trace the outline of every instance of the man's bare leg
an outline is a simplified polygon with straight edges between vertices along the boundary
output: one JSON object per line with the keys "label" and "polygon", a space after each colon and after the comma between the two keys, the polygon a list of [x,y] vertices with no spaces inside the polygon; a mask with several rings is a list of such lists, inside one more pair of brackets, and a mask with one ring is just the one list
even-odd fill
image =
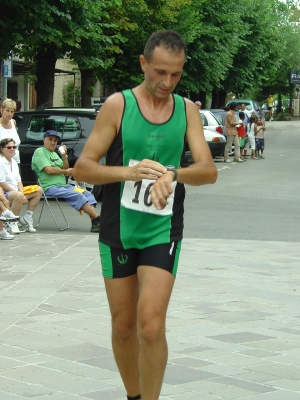
{"label": "man's bare leg", "polygon": [[105,278],[105,285],[111,313],[112,317],[112,343],[115,359],[128,396],[134,397],[141,393],[139,378],[138,361],[140,345],[139,339],[137,333],[137,316],[138,286],[137,274],[126,278],[121,278],[111,279]]}
{"label": "man's bare leg", "polygon": [[140,292],[138,304],[138,332],[141,343],[139,359],[139,366],[142,400],[158,400],[161,389],[164,374],[167,362],[168,351],[165,333],[165,327],[166,313],[175,279],[172,274],[159,268],[146,266],[140,266],[138,269],[138,276],[140,287]]}

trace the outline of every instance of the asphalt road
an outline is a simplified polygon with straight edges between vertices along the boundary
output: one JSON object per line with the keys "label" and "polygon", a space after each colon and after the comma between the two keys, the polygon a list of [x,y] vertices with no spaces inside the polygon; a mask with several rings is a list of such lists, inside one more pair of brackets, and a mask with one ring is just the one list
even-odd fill
{"label": "asphalt road", "polygon": [[221,159],[215,161],[219,171],[217,182],[213,185],[198,187],[187,186],[187,193],[185,205],[185,238],[214,238],[251,240],[292,241],[300,242],[300,181],[299,177],[300,153],[299,139],[300,131],[300,120],[287,122],[272,122],[266,124],[265,159],[256,161],[249,158],[245,163],[224,164]]}
{"label": "asphalt road", "polygon": [[[217,182],[213,185],[198,187],[186,186],[185,215],[185,229],[184,234],[186,238],[239,239],[243,240],[300,241],[300,167],[300,140],[300,119],[289,122],[275,122],[267,123],[265,159],[256,161],[249,158],[245,163],[224,164],[221,159],[215,160],[219,173]],[[90,221],[86,215],[81,215],[63,202],[63,208],[71,228],[64,233],[89,233]],[[44,214],[38,230],[47,233],[53,233],[58,232],[48,211]],[[35,221],[38,215],[39,206],[35,214]],[[97,238],[97,234],[91,234]]]}

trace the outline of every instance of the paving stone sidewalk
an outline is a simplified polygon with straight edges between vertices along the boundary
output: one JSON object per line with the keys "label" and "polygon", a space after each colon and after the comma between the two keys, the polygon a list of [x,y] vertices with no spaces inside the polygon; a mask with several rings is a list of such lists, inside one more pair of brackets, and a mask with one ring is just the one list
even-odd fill
{"label": "paving stone sidewalk", "polygon": [[[300,400],[300,251],[298,243],[195,239],[185,239],[177,278],[167,318],[167,333],[169,345],[169,360],[164,380],[161,399],[207,400],[224,399],[273,400]],[[34,399],[39,400],[125,400],[126,396],[112,356],[110,337],[110,319],[101,274],[95,234],[73,234],[60,232],[56,234],[21,234],[13,241],[0,241],[0,400]]]}

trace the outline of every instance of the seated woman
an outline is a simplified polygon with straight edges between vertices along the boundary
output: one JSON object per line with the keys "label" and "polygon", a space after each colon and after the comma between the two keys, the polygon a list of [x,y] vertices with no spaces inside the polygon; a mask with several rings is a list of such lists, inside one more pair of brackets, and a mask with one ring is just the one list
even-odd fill
{"label": "seated woman", "polygon": [[[0,186],[3,190],[7,199],[8,199],[11,205],[11,210],[14,215],[19,215],[23,204],[28,204],[26,215],[20,218],[21,223],[28,232],[36,232],[36,230],[33,226],[33,213],[42,195],[42,190],[39,186],[36,192],[28,194],[24,194],[23,189],[23,184],[22,184],[18,166],[15,160],[13,159],[16,147],[14,139],[9,138],[7,139],[2,139],[0,142]],[[20,233],[17,222],[9,222],[8,225],[10,234],[16,234]]]}

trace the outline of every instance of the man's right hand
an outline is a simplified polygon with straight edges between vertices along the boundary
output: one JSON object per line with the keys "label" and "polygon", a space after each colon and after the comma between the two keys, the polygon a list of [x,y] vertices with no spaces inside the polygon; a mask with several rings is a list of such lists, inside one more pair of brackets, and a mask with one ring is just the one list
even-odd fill
{"label": "man's right hand", "polygon": [[68,176],[73,176],[74,170],[74,168],[68,168]]}
{"label": "man's right hand", "polygon": [[155,161],[147,159],[144,159],[137,164],[132,167],[129,167],[129,175],[128,180],[133,181],[139,181],[143,179],[154,180],[158,179],[160,177],[164,174],[167,173],[167,169],[161,164]]}

